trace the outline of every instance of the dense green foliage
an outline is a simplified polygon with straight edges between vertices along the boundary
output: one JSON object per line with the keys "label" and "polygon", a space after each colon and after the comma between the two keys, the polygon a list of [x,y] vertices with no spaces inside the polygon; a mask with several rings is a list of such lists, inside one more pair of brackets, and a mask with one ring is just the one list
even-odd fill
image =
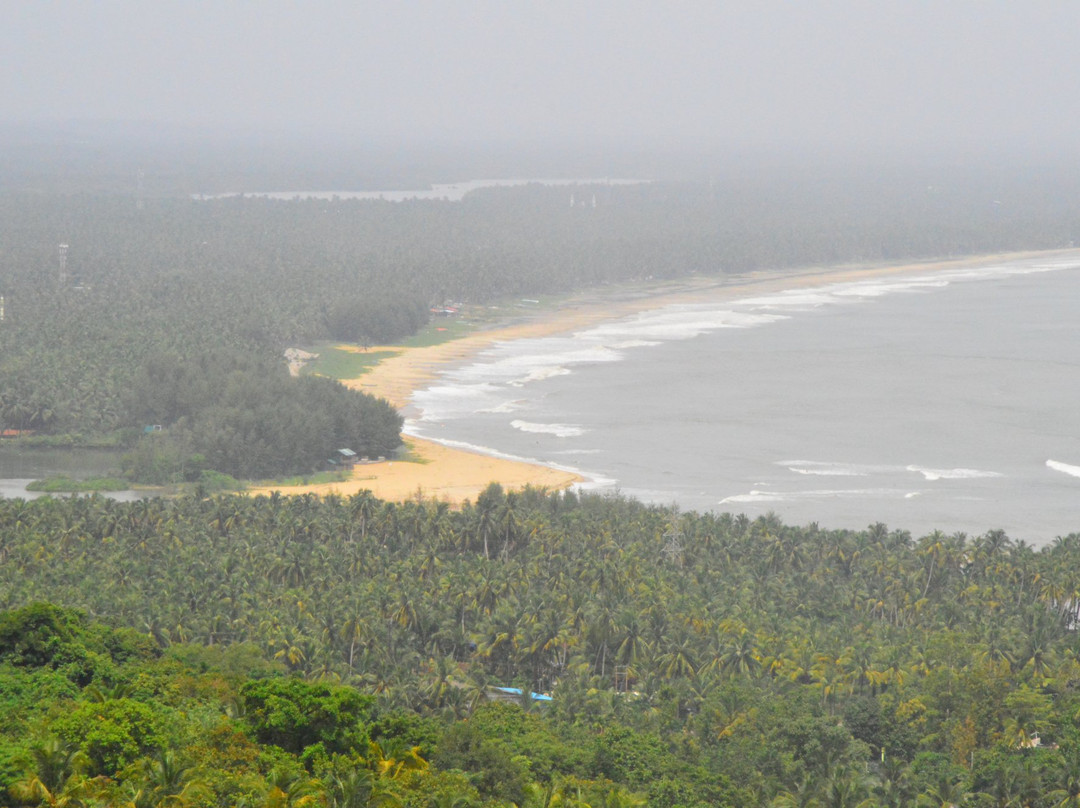
{"label": "dense green foliage", "polygon": [[[407,805],[857,805],[1075,806],[1080,766],[1080,533],[1037,551],[996,531],[973,539],[934,533],[917,539],[879,525],[857,532],[786,526],[775,519],[687,513],[609,497],[504,492],[495,486],[460,512],[432,502],[382,503],[363,493],[349,499],[214,497],[118,504],[101,498],[0,502],[0,605],[11,610],[46,599],[127,629],[107,630],[64,608],[34,605],[0,617],[0,773],[14,796],[36,776],[54,795],[65,787],[124,793],[186,794],[192,805],[276,804],[273,799],[337,805],[398,801]],[[551,693],[551,705],[487,703],[493,683]],[[155,787],[152,773],[168,766],[187,775]]]}
{"label": "dense green foliage", "polygon": [[127,471],[137,480],[160,483],[169,482],[178,473],[186,480],[197,480],[204,469],[226,470],[229,474],[244,478],[267,477],[323,467],[339,448],[348,447],[362,456],[389,455],[400,443],[401,416],[385,401],[347,389],[337,381],[321,377],[290,378],[282,366],[259,367],[245,361],[239,369],[201,360],[152,357],[138,372],[128,393],[130,410],[141,423],[173,425],[165,432],[149,434],[126,458]]}

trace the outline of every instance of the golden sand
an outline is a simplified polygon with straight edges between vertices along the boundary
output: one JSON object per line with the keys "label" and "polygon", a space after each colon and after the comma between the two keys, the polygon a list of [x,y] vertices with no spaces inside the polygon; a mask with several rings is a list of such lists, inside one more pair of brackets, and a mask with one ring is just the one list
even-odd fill
{"label": "golden sand", "polygon": [[[411,395],[433,380],[442,369],[468,359],[497,342],[570,333],[606,321],[677,303],[714,303],[765,293],[904,274],[922,274],[1061,252],[1050,252],[991,255],[965,259],[914,263],[892,266],[850,266],[752,274],[728,278],[693,279],[674,283],[616,287],[567,299],[554,310],[529,311],[513,310],[514,321],[435,346],[419,348],[381,346],[367,350],[397,352],[357,379],[343,381],[347,386],[387,399],[397,408],[407,408]],[[409,458],[357,466],[348,481],[304,486],[275,486],[249,489],[253,495],[277,490],[284,494],[312,493],[350,495],[366,489],[385,500],[402,501],[419,496],[458,504],[474,498],[493,481],[510,491],[530,485],[554,490],[565,488],[583,480],[579,475],[535,464],[512,461],[447,447],[432,441],[410,437],[405,439]]]}
{"label": "golden sand", "polygon": [[492,482],[498,481],[507,490],[521,489],[529,485],[555,490],[565,488],[582,479],[577,475],[543,466],[507,460],[450,448],[434,442],[406,436],[405,442],[410,460],[388,460],[384,462],[358,465],[347,481],[301,486],[249,488],[251,494],[264,494],[277,489],[283,494],[304,493],[351,495],[367,489],[381,499],[400,502],[412,498],[444,500],[456,505],[467,499],[472,500]]}

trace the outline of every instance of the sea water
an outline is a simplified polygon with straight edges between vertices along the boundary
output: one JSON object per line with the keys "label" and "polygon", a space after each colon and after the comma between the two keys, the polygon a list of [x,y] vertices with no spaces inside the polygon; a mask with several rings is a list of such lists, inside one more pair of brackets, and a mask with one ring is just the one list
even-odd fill
{"label": "sea water", "polygon": [[862,528],[878,521],[918,536],[936,530],[977,535],[996,528],[1036,545],[1080,529],[1080,252],[832,284],[711,302],[672,305],[562,336],[500,343],[416,393],[406,431],[447,443],[574,470],[588,477],[584,487],[697,510],[760,515],[773,511],[789,524],[816,522],[824,528]]}

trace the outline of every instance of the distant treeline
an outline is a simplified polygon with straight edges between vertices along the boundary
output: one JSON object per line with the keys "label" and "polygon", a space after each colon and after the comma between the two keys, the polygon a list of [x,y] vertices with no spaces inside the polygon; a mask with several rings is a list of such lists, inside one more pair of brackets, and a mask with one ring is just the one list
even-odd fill
{"label": "distant treeline", "polygon": [[[255,396],[242,405],[256,410],[260,377],[284,410],[306,410],[304,387],[265,375],[287,346],[328,339],[374,344],[410,335],[426,322],[429,306],[451,300],[487,303],[514,296],[559,293],[599,284],[854,261],[868,262],[1071,245],[1080,226],[1080,181],[1054,171],[1004,175],[996,179],[922,171],[876,177],[736,174],[707,183],[657,183],[628,186],[527,187],[480,190],[459,203],[358,201],[155,198],[138,201],[132,195],[7,193],[0,195],[0,293],[6,300],[0,331],[0,427],[55,433],[95,434],[160,422],[169,427],[182,416],[167,409],[157,416],[138,385],[163,357],[188,368],[193,361],[214,378],[248,376],[233,386]],[[185,442],[194,446],[228,415],[188,412]],[[221,471],[244,474],[281,466],[302,470],[308,458],[247,464],[232,452]],[[264,454],[285,459],[303,423],[265,430],[283,442]],[[349,438],[359,445],[388,445],[394,440],[381,433]],[[204,407],[216,406],[230,394],[219,388],[201,399]],[[227,427],[243,441],[251,429]],[[68,244],[63,273],[57,248]]]}

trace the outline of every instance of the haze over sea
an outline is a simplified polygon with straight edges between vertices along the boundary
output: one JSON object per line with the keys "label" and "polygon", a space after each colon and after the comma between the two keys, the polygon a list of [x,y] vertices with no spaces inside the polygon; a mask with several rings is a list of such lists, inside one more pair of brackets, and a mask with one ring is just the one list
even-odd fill
{"label": "haze over sea", "polygon": [[1080,326],[1075,313],[1080,294],[1080,252],[802,288],[739,299],[668,306],[565,336],[500,343],[416,394],[406,431],[444,442],[577,470],[591,480],[584,487],[697,510],[760,515],[772,511],[789,523],[817,522],[824,528],[862,528],[879,521],[919,536],[936,529],[977,535],[996,528],[1036,545],[1080,529]]}

